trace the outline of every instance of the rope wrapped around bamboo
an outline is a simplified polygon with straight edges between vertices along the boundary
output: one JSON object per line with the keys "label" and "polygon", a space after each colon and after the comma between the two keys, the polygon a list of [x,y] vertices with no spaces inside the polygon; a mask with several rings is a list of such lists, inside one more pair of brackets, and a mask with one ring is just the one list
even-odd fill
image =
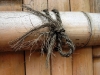
{"label": "rope wrapped around bamboo", "polygon": [[[87,13],[89,18],[89,21],[86,15],[82,12],[60,12],[61,19],[63,24],[64,29],[65,29],[67,34],[77,47],[84,47],[85,45],[87,46],[91,46],[100,45],[100,38],[99,40],[100,36],[100,14],[98,13]],[[25,12],[0,12],[0,51],[12,51],[12,50],[9,45],[9,42],[16,39],[17,38],[21,36],[27,32],[31,29],[37,26],[42,25],[44,22],[47,23],[49,22],[45,19],[40,20],[42,19],[41,18],[31,13]],[[57,18],[55,16],[54,13],[50,12],[50,14],[54,20],[55,19]],[[45,32],[49,30],[46,28],[41,30],[39,31],[41,32]],[[28,39],[30,39],[32,37],[34,39],[36,38],[35,35],[31,35]]]}

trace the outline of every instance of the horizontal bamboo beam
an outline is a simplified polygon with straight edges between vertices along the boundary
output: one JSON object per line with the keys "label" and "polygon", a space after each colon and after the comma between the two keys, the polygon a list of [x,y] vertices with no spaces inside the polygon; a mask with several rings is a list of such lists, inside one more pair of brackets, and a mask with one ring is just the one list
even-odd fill
{"label": "horizontal bamboo beam", "polygon": [[[88,43],[87,47],[88,46],[100,45],[100,14],[98,13],[87,13],[91,21],[91,25],[88,23],[90,23],[86,16],[81,12],[60,12],[60,14],[62,21],[64,29],[66,30],[66,34],[68,34],[68,35],[72,40],[76,46],[83,46]],[[45,19],[40,20],[42,19],[41,18],[33,14],[25,12],[0,12],[0,51],[10,51],[12,50],[9,45],[9,42],[16,39],[17,38],[21,36],[31,29],[37,26],[42,25],[45,21],[45,23],[49,22]],[[51,11],[50,14],[51,15],[54,20],[55,18],[55,16]],[[47,29],[43,30],[40,31],[47,31]],[[91,31],[92,28],[92,33]]]}

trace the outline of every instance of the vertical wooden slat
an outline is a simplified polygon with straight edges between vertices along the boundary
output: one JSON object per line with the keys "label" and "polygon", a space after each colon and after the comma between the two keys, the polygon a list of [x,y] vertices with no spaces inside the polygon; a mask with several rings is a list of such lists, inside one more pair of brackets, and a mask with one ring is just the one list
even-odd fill
{"label": "vertical wooden slat", "polygon": [[0,55],[0,75],[25,75],[24,66],[24,57],[23,52],[1,52]]}
{"label": "vertical wooden slat", "polygon": [[[55,52],[54,54],[56,55],[54,57],[52,54],[51,59],[51,72],[52,74],[50,75],[72,75],[72,61],[71,56],[67,58],[66,57],[62,57],[59,53]],[[48,0],[48,9],[50,10],[54,9],[58,9],[60,11],[69,11],[70,7],[69,9],[69,0]]]}
{"label": "vertical wooden slat", "polygon": [[[26,62],[26,75],[50,75],[50,67],[47,68],[46,63],[46,55],[43,56],[42,57],[40,52],[34,52],[30,57],[30,51],[26,51],[25,54],[26,52],[25,56]],[[47,8],[47,0],[24,0],[24,4],[27,4],[25,5],[29,4],[29,6],[30,6],[34,9],[40,11]],[[31,2],[30,3],[30,1],[31,1]],[[34,49],[35,49],[35,48],[34,47]],[[30,59],[29,60],[29,58],[30,58]]]}
{"label": "vertical wooden slat", "polygon": [[60,10],[61,11],[69,11],[70,10],[70,6],[69,2],[70,4],[69,0],[48,0],[48,8],[49,10],[56,9]]}
{"label": "vertical wooden slat", "polygon": [[[94,75],[100,75],[100,70],[99,72],[100,68],[100,46],[96,46],[94,47],[93,48],[93,58],[94,56],[93,61],[93,69],[94,67],[93,71],[94,69]],[[100,13],[100,0],[90,0],[91,4],[91,12]]]}
{"label": "vertical wooden slat", "polygon": [[90,12],[90,4],[89,0],[70,0],[71,6],[71,11],[83,11]]}
{"label": "vertical wooden slat", "polygon": [[22,4],[22,0],[0,0],[0,10],[3,11],[18,11],[22,10],[21,6]]}
{"label": "vertical wooden slat", "polygon": [[100,46],[96,46],[94,47],[93,48],[93,56],[95,60],[96,57],[100,57]]}
{"label": "vertical wooden slat", "polygon": [[[22,52],[1,52],[0,55],[0,75],[25,75],[24,66],[24,53]],[[1,0],[0,3],[0,10],[2,11],[6,10],[4,11],[14,11],[12,10],[16,11],[20,10],[21,12],[21,8],[18,6],[21,6],[22,2],[22,0],[13,0],[15,1],[9,0]]]}
{"label": "vertical wooden slat", "polygon": [[91,12],[93,12],[100,13],[100,0],[90,0],[91,4],[90,2],[91,6],[90,5],[91,8]]}
{"label": "vertical wooden slat", "polygon": [[31,8],[35,8],[33,9],[40,11],[47,8],[47,0],[23,0],[23,3],[31,7]]}
{"label": "vertical wooden slat", "polygon": [[100,70],[99,72],[100,68],[100,46],[96,47],[93,47],[93,58],[94,56],[93,61],[93,69],[94,67],[93,71],[94,69],[94,75],[100,75]]}
{"label": "vertical wooden slat", "polygon": [[62,57],[60,54],[56,53],[55,54],[54,52],[55,56],[52,56],[51,59],[51,71],[52,75],[72,75],[72,57],[71,56],[67,58],[66,57]]}
{"label": "vertical wooden slat", "polygon": [[77,49],[73,55],[73,75],[93,75],[93,71],[92,62],[92,49],[88,47],[88,48]]}
{"label": "vertical wooden slat", "polygon": [[95,12],[100,13],[100,0],[95,0],[95,9],[96,7]]}
{"label": "vertical wooden slat", "polygon": [[94,67],[94,75],[100,75],[100,58],[94,58],[94,63],[93,61]]}
{"label": "vertical wooden slat", "polygon": [[97,0],[90,0],[90,10],[91,12],[95,12],[95,1]]}
{"label": "vertical wooden slat", "polygon": [[[92,61],[92,48],[90,47],[86,47],[88,48],[83,48],[76,50],[74,54],[73,55],[73,75],[93,75]],[[71,11],[81,11],[90,12],[90,5],[89,0],[71,0],[70,4],[71,2]]]}
{"label": "vertical wooden slat", "polygon": [[42,56],[41,57],[41,53],[37,52],[34,53],[30,56],[29,57],[30,53],[29,51],[26,51],[26,75],[50,75],[50,67],[47,68],[46,63],[46,55]]}

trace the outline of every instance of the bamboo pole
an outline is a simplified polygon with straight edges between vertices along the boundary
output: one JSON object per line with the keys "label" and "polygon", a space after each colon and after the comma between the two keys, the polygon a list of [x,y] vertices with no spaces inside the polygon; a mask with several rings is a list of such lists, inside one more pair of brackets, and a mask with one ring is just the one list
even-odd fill
{"label": "bamboo pole", "polygon": [[[66,32],[68,35],[72,40],[76,46],[83,46],[88,42],[89,38],[90,40],[88,44],[88,46],[99,45],[100,45],[100,38],[99,40],[100,34],[100,14],[98,13],[88,13],[89,17],[90,16],[92,28],[92,33],[90,32],[91,28],[89,24],[89,22],[86,16],[81,12],[60,12],[61,17],[63,25],[64,29],[65,27]],[[33,14],[25,12],[0,12],[0,45],[1,51],[11,50],[8,43],[11,41],[16,39],[17,38],[21,36],[31,29],[35,27],[43,24],[44,22],[47,23],[47,21],[45,18],[44,21],[40,20],[42,19]],[[55,17],[53,13],[51,12],[50,11],[51,16],[55,19]],[[90,38],[91,33],[92,35]],[[43,31],[45,31],[44,29]]]}

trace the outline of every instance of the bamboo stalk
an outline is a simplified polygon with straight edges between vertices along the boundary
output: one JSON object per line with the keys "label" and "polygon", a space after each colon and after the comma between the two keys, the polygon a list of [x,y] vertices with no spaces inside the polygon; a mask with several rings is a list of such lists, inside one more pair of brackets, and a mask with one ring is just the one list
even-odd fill
{"label": "bamboo stalk", "polygon": [[[68,35],[72,40],[76,46],[83,46],[88,42],[89,38],[90,40],[87,46],[89,46],[100,45],[100,38],[99,40],[100,34],[100,14],[98,13],[88,13],[89,17],[90,16],[92,28],[92,34],[90,30],[91,30],[88,19],[87,18],[82,12],[60,12],[61,17],[63,25],[64,29],[65,27],[66,33],[67,35],[68,33]],[[13,40],[14,40],[19,37],[21,36],[31,29],[35,27],[43,24],[44,22],[47,23],[47,21],[45,18],[43,22],[41,19],[41,18],[33,14],[25,12],[0,12],[0,46],[1,50],[0,51],[9,50],[11,50],[8,43]],[[54,20],[55,18],[55,17],[53,13],[51,11],[50,13]],[[47,29],[43,30],[41,31],[47,31]],[[92,35],[90,38],[91,33]]]}

